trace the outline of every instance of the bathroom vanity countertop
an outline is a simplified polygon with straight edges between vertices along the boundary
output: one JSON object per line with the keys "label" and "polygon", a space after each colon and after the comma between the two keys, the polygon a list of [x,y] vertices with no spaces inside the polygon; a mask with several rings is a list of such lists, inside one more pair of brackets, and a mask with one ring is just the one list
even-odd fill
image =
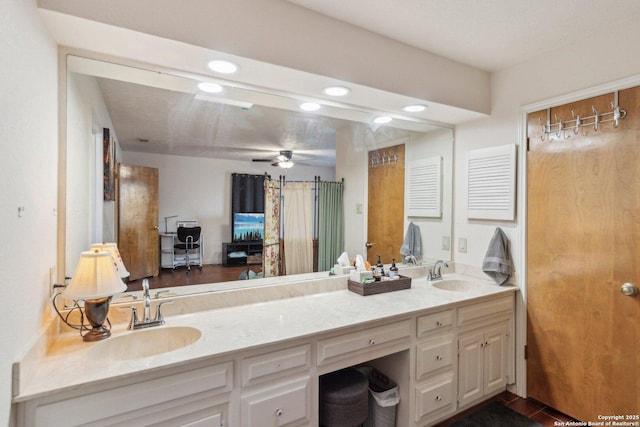
{"label": "bathroom vanity countertop", "polygon": [[[159,355],[130,360],[95,360],[86,354],[99,343],[84,343],[77,332],[59,335],[44,355],[30,357],[28,362],[21,362],[14,379],[15,401],[22,401],[88,385],[181,365],[197,360],[222,357],[244,350],[322,334],[377,321],[441,309],[517,291],[515,286],[498,286],[489,281],[454,274],[445,274],[445,279],[462,279],[484,282],[477,290],[461,292],[442,290],[434,287],[425,278],[413,279],[410,289],[374,295],[362,296],[347,290],[346,281],[343,290],[315,294],[167,317],[165,325],[160,327],[190,326],[198,328],[202,333],[201,339],[186,347]],[[116,324],[112,330],[112,337],[125,334],[134,334],[140,331],[128,331],[125,324]]]}

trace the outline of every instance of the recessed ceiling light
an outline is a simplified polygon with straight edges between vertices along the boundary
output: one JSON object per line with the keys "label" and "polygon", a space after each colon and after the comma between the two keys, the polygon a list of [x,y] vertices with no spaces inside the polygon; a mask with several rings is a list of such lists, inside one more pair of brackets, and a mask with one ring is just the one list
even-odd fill
{"label": "recessed ceiling light", "polygon": [[392,118],[388,116],[379,116],[374,119],[374,123],[379,124],[383,124],[388,123],[392,121]]}
{"label": "recessed ceiling light", "polygon": [[300,108],[305,111],[315,111],[321,108],[320,104],[312,102],[306,102],[308,103],[304,103],[300,104]]}
{"label": "recessed ceiling light", "polygon": [[350,89],[346,87],[342,86],[331,86],[325,88],[324,91],[325,94],[330,96],[334,96],[338,97],[347,95],[350,91]]}
{"label": "recessed ceiling light", "polygon": [[425,110],[427,106],[419,104],[415,104],[415,105],[404,106],[403,111],[408,112],[420,112]]}
{"label": "recessed ceiling light", "polygon": [[230,74],[234,73],[238,70],[238,66],[230,61],[220,60],[213,60],[208,63],[209,68],[214,71],[220,73],[226,74]]}
{"label": "recessed ceiling light", "polygon": [[217,93],[222,92],[223,88],[220,84],[215,83],[211,82],[201,82],[198,84],[198,88],[203,91],[209,93]]}

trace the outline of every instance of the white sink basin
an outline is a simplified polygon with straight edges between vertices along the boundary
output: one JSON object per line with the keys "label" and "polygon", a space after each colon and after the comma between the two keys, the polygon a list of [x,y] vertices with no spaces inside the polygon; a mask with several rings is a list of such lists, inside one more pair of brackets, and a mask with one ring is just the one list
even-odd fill
{"label": "white sink basin", "polygon": [[485,285],[472,281],[467,280],[451,279],[446,279],[438,281],[432,282],[432,286],[444,290],[458,292],[462,292],[475,291],[480,289]]}
{"label": "white sink basin", "polygon": [[89,351],[89,356],[95,359],[122,360],[128,360],[147,357],[166,353],[186,347],[196,342],[201,336],[201,331],[192,327],[175,326],[177,327],[158,327],[133,331],[119,336],[113,336],[99,343]]}

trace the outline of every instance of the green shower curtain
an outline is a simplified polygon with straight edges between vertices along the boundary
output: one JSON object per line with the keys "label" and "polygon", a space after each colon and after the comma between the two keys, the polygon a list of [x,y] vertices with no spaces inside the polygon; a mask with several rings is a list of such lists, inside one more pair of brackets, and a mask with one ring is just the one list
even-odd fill
{"label": "green shower curtain", "polygon": [[319,207],[318,260],[318,271],[327,271],[331,269],[340,255],[344,250],[344,227],[343,182],[320,182]]}

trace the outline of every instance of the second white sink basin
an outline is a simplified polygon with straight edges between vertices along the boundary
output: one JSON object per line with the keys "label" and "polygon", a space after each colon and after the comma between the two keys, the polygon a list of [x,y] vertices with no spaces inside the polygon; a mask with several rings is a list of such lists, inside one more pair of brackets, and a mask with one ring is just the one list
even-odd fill
{"label": "second white sink basin", "polygon": [[119,336],[113,336],[97,344],[88,354],[95,359],[124,360],[128,360],[147,357],[161,354],[180,349],[188,346],[196,342],[201,336],[201,331],[196,328],[184,326],[176,326],[174,327],[158,327],[133,331]]}
{"label": "second white sink basin", "polygon": [[446,279],[438,281],[432,282],[432,286],[444,290],[458,292],[464,292],[473,291],[481,289],[485,285],[472,281],[468,280],[450,279]]}

